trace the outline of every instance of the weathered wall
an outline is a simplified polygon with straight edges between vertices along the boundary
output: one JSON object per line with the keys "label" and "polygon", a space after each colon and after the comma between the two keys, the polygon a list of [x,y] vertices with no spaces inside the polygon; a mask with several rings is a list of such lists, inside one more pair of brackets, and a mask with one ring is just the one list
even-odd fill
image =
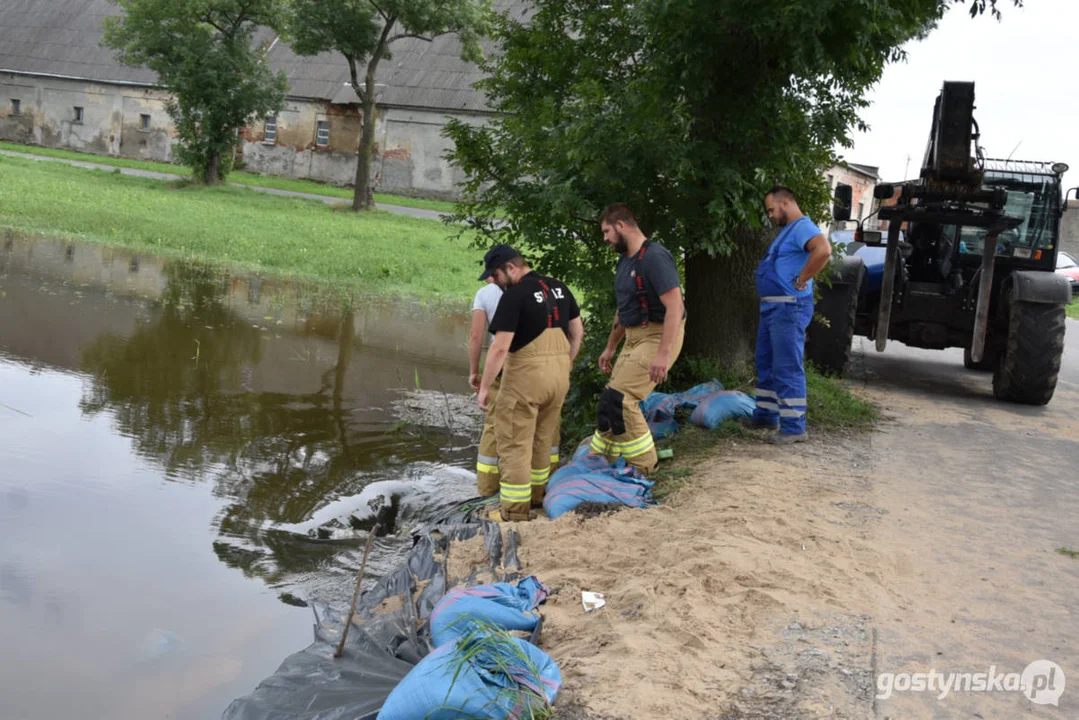
{"label": "weathered wall", "polygon": [[[321,102],[294,100],[278,113],[276,142],[268,143],[264,141],[264,125],[260,123],[244,132],[243,157],[246,168],[254,172],[320,181],[341,186],[352,186],[355,180],[356,154],[362,129],[362,115],[352,108]],[[373,169],[376,191],[418,196],[457,199],[463,174],[443,157],[453,144],[441,135],[447,116],[433,111],[388,108],[380,110],[376,119]],[[328,121],[330,125],[329,144],[321,149],[314,144],[319,120]],[[458,115],[467,122],[479,124],[485,120],[482,115]]]}
{"label": "weathered wall", "polygon": [[[0,140],[151,160],[172,161],[175,130],[165,108],[168,96],[159,89],[5,74],[0,75]],[[265,143],[263,122],[257,122],[243,132],[242,158],[248,170],[263,174],[315,180],[341,186],[353,186],[355,179],[357,150],[362,128],[362,116],[355,106],[291,99],[277,115],[277,141]],[[463,174],[443,157],[453,146],[441,133],[448,116],[443,112],[418,109],[383,108],[376,118],[373,170],[376,191],[457,200]],[[316,147],[317,122],[327,121],[330,127],[328,147]],[[482,124],[487,116],[462,112],[455,117],[472,124]],[[11,112],[11,98],[21,100],[21,113],[15,117]],[[150,130],[142,130],[140,115],[150,115]],[[75,106],[85,108],[82,122],[75,122]]]}
{"label": "weathered wall", "polygon": [[[166,94],[151,88],[2,74],[0,78],[0,139],[16,142],[102,154],[122,155],[136,158],[171,161],[174,128],[165,110]],[[151,129],[143,132],[140,122],[140,114],[151,115]],[[11,99],[20,99],[21,115],[13,116]],[[76,121],[75,107],[83,108],[82,122]]]}
{"label": "weathered wall", "polygon": [[1061,218],[1061,247],[1079,262],[1079,201],[1071,200]]}

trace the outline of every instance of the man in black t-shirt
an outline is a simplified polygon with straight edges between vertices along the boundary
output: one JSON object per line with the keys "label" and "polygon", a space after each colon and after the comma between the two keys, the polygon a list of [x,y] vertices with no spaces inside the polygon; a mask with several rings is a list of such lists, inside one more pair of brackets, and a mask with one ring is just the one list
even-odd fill
{"label": "man in black t-shirt", "polygon": [[491,276],[504,291],[488,330],[495,336],[489,349],[478,395],[479,408],[487,412],[491,385],[501,372],[501,385],[494,411],[494,422],[500,469],[500,515],[503,520],[530,520],[530,507],[541,505],[550,473],[550,449],[556,445],[560,413],[569,385],[570,367],[579,350],[583,336],[583,327],[576,299],[563,283],[532,271],[518,252],[506,245],[495,245],[485,256],[485,270],[480,279]]}
{"label": "man in black t-shirt", "polygon": [[[615,290],[618,309],[606,348],[597,360],[601,371],[612,375],[601,396],[597,412],[597,429],[591,441],[590,451],[612,460],[620,456],[646,474],[655,469],[658,459],[652,435],[638,404],[663,380],[680,353],[684,336],[685,310],[677,265],[667,249],[648,240],[639,228],[634,214],[626,205],[619,203],[607,207],[600,218],[605,241],[621,256],[616,267]],[[625,344],[612,370],[612,358],[624,336]]]}

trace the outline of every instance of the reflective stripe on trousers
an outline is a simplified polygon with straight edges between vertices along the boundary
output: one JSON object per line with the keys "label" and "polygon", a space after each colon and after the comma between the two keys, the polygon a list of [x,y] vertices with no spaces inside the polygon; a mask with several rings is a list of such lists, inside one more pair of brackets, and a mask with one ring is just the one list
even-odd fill
{"label": "reflective stripe on trousers", "polygon": [[[658,459],[650,429],[638,404],[656,388],[650,377],[649,369],[658,351],[664,328],[664,323],[650,323],[645,327],[627,327],[625,341],[612,372],[608,386],[623,394],[622,417],[625,428],[623,433],[615,435],[612,431],[595,431],[590,446],[590,453],[605,456],[612,460],[620,455],[640,471],[647,473],[655,469]],[[685,320],[680,322],[672,351],[671,360],[672,366],[679,356],[683,344]]]}
{"label": "reflective stripe on trousers", "polygon": [[500,459],[501,515],[504,520],[528,520],[531,505],[542,502],[549,474],[552,449],[556,444],[560,413],[569,385],[570,360],[568,339],[562,329],[552,328],[546,330],[532,342],[507,357],[496,407],[495,428],[498,455]]}
{"label": "reflective stripe on trousers", "polygon": [[795,303],[762,303],[755,358],[757,371],[756,407],[753,417],[755,421],[762,424],[779,425],[781,432],[788,434],[802,434],[806,428],[806,385],[804,367],[805,333],[813,314],[812,300],[804,298]]}

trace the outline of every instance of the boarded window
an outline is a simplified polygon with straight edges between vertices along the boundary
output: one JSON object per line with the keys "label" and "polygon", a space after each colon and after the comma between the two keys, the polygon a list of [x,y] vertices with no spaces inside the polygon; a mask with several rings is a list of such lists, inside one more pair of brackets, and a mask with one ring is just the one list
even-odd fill
{"label": "boarded window", "polygon": [[18,99],[11,99],[11,113],[18,116],[21,112],[21,101]]}
{"label": "boarded window", "polygon": [[329,143],[329,121],[318,121],[317,124],[316,143],[316,147],[327,147]]}
{"label": "boarded window", "polygon": [[858,218],[859,220],[864,219],[864,203],[860,202],[858,206]]}
{"label": "boarded window", "polygon": [[266,143],[276,143],[276,116],[270,115],[265,117],[264,130],[264,134],[263,141]]}
{"label": "boarded window", "polygon": [[150,131],[151,127],[151,116],[148,114],[140,114],[140,130],[145,131]]}
{"label": "boarded window", "polygon": [[74,106],[73,110],[74,112],[74,123],[82,123],[84,118],[84,108],[79,106]]}

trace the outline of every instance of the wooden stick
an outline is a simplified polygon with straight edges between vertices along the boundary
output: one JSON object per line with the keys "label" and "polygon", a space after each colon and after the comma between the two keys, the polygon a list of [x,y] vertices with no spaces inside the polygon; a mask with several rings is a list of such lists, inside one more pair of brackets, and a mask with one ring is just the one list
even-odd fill
{"label": "wooden stick", "polygon": [[364,577],[365,569],[372,543],[379,529],[379,525],[377,523],[370,532],[366,545],[350,608],[346,624],[342,633],[342,637],[333,656],[337,658],[341,656],[347,639],[348,632],[352,622],[360,592],[362,581]]}

